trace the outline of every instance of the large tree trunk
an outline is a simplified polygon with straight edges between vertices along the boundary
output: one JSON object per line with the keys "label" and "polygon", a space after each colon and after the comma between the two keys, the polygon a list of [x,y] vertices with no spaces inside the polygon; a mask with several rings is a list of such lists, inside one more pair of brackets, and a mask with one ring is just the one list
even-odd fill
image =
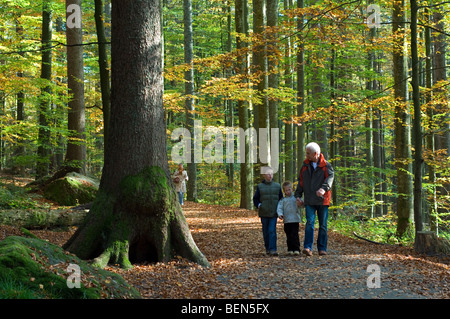
{"label": "large tree trunk", "polygon": [[164,112],[162,101],[163,83],[162,78],[160,13],[159,0],[140,0],[126,2],[115,0],[112,6],[112,82],[110,130],[108,138],[109,144],[106,150],[103,173],[97,197],[84,223],[65,245],[66,249],[84,259],[95,258],[94,262],[102,268],[108,263],[118,263],[121,267],[129,268],[133,262],[148,262],[168,261],[176,254],[205,266],[210,265],[194,243],[171,182],[167,157]]}

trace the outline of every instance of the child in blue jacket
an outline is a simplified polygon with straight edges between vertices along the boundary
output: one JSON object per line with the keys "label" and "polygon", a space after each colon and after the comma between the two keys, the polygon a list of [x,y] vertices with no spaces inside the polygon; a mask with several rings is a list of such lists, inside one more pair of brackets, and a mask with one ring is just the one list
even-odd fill
{"label": "child in blue jacket", "polygon": [[299,228],[299,223],[301,222],[301,218],[297,204],[296,198],[293,193],[293,189],[291,181],[287,181],[282,184],[283,191],[285,196],[279,201],[277,208],[277,212],[278,216],[284,223],[284,231],[286,235],[288,254],[293,255],[300,255]]}

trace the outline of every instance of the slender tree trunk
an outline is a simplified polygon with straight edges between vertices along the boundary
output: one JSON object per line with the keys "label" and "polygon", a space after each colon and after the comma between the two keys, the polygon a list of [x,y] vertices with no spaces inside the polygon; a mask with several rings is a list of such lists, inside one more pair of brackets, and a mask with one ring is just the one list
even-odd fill
{"label": "slender tree trunk", "polygon": [[[425,27],[425,45],[426,55],[425,64],[426,84],[427,92],[425,95],[425,100],[428,106],[427,113],[429,125],[428,124],[429,129],[427,137],[427,147],[430,155],[428,167],[429,182],[432,186],[430,188],[430,205],[431,209],[429,215],[431,229],[437,236],[439,231],[439,223],[436,215],[437,213],[436,183],[435,156],[434,157],[435,149],[435,144],[433,127],[434,125],[434,111],[430,104],[432,100],[432,54],[431,31],[431,27]],[[427,7],[425,13],[428,26],[431,22],[430,13]]]}
{"label": "slender tree trunk", "polygon": [[[285,164],[285,180],[295,182],[294,165],[295,158],[294,155],[294,135],[293,128],[294,130],[293,121],[294,111],[293,107],[290,103],[285,106],[287,110],[287,115],[285,119]],[[294,88],[293,75],[293,71],[291,59],[292,55],[292,45],[291,38],[287,38],[285,45],[285,62],[284,71],[285,87],[292,89]],[[292,0],[284,0],[284,10],[288,10],[292,9]],[[287,18],[290,26],[292,19]]]}
{"label": "slender tree trunk", "polygon": [[[434,94],[441,102],[436,106],[437,114],[442,114],[436,124],[436,125],[441,133],[435,135],[436,150],[445,149],[450,156],[450,134],[448,104],[448,86],[442,87],[442,83]],[[444,33],[436,33],[434,40],[434,54],[435,84],[441,81],[447,81],[446,52],[446,41],[448,41]],[[434,12],[434,22],[436,25],[438,30],[443,31],[445,27],[444,22],[444,17],[442,13],[444,11],[443,7],[439,7],[439,9]]]}
{"label": "slender tree trunk", "polygon": [[[72,26],[68,24],[66,28],[67,48],[67,77],[70,99],[68,105],[68,129],[70,133],[66,154],[66,165],[70,170],[85,174],[86,158],[85,133],[85,116],[84,93],[84,78],[83,47],[82,45],[83,37],[81,22],[81,0],[66,0],[66,9],[71,5],[79,6],[80,13],[78,18],[75,16],[75,20],[80,19],[79,23]],[[77,12],[68,10],[66,13],[66,19],[73,19],[73,15]]]}
{"label": "slender tree trunk", "polygon": [[[224,9],[226,13],[227,17],[226,48],[226,52],[229,53],[232,51],[232,24],[231,7],[230,0],[227,0]],[[227,128],[234,128],[234,102],[230,99],[225,99],[225,121]],[[227,164],[226,170],[228,178],[228,186],[232,188],[234,187],[234,159],[233,162]],[[225,68],[224,72],[225,77],[229,78],[232,74],[232,68]]]}
{"label": "slender tree trunk", "polygon": [[[16,119],[18,124],[25,120],[25,111],[24,106],[25,94],[24,90],[20,90],[16,96]],[[17,145],[14,150],[14,158],[16,158],[25,155],[25,149],[24,142],[19,138],[17,142]],[[23,39],[23,28],[20,23],[19,19],[17,17],[16,22],[16,34],[19,39]],[[23,175],[25,167],[18,162],[14,162],[13,172],[14,171],[22,175]],[[19,78],[23,78],[24,76],[23,72],[19,71],[16,76]],[[23,134],[19,133],[19,137]],[[25,55],[22,52],[21,56]]]}
{"label": "slender tree trunk", "polygon": [[[248,43],[242,39],[242,36],[248,36],[248,4],[247,0],[235,0],[235,17],[236,31],[238,34],[236,40],[236,44],[238,52],[238,71],[243,77],[244,84],[248,86],[247,76],[249,68],[249,62]],[[252,184],[252,167],[250,158],[249,139],[244,137],[245,138],[240,140],[245,144],[243,148],[240,144],[240,152],[245,151],[244,163],[240,163],[240,183],[241,189],[240,208],[252,209],[252,193],[253,189]],[[239,100],[238,104],[239,126],[244,132],[248,130],[249,126],[249,118],[248,101]]]}
{"label": "slender tree trunk", "polygon": [[[331,52],[330,75],[330,87],[331,91],[330,98],[332,104],[336,102],[336,91],[337,87],[336,80],[336,60],[337,54],[335,49],[333,48]],[[334,112],[332,112],[330,122],[331,122],[330,127],[330,149],[329,160],[335,160],[337,153],[337,142],[335,139],[336,129],[336,119],[334,116]],[[332,186],[332,202],[335,207],[337,204],[336,179],[335,179]],[[338,166],[333,162],[334,170]]]}
{"label": "slender tree trunk", "polygon": [[[449,100],[448,85],[443,86],[447,80],[446,51],[446,40],[445,35],[437,31],[434,40],[434,84],[435,88],[433,93],[433,97],[435,101],[435,108],[434,125],[436,132],[434,136],[435,142],[435,151],[438,152],[446,151],[448,157],[450,154],[450,149],[449,106]],[[445,177],[445,173],[438,171],[436,174],[436,181],[442,181],[437,188],[437,196],[447,196],[450,192],[450,184]],[[434,24],[438,30],[443,31],[445,26],[443,12],[443,7],[439,7],[433,14]],[[449,211],[445,208],[438,207],[438,214],[445,214]]]}
{"label": "slender tree trunk", "polygon": [[[278,0],[267,0],[267,16],[268,38],[268,47],[266,52],[272,55],[267,57],[268,75],[268,88],[274,89],[278,89],[279,83],[278,69],[279,51],[277,40],[278,35],[277,31],[278,23]],[[271,130],[274,129],[279,129],[278,108],[278,101],[272,97],[268,99],[269,117],[269,130],[270,142],[268,142],[269,146],[269,150],[280,146],[279,139],[279,130]],[[275,170],[273,180],[280,182],[280,167],[279,160],[271,157],[270,162],[271,167]],[[279,145],[271,145],[272,140]],[[273,152],[268,154],[271,155],[275,153]],[[271,136],[274,134],[278,134],[275,136]]]}
{"label": "slender tree trunk", "polygon": [[[253,45],[253,72],[258,75],[257,86],[257,92],[260,102],[258,103],[255,102],[253,106],[255,117],[258,121],[258,158],[257,163],[255,166],[255,184],[260,182],[260,168],[266,164],[261,160],[270,157],[270,137],[269,133],[270,129],[269,116],[269,110],[268,101],[266,93],[268,86],[266,46],[266,40],[264,34],[266,14],[266,0],[253,0],[253,6],[254,15],[253,18],[253,29],[255,41]],[[266,140],[267,147],[261,147],[261,141]]]}
{"label": "slender tree trunk", "polygon": [[415,232],[422,231],[423,227],[422,222],[422,170],[423,164],[422,151],[422,141],[421,108],[419,88],[419,65],[417,37],[417,19],[418,9],[417,0],[410,0],[411,6],[411,40],[412,74],[413,106],[414,104],[414,121],[413,126],[415,151],[414,156],[414,212]]}
{"label": "slender tree trunk", "polygon": [[[297,20],[297,30],[299,35],[297,49],[297,116],[300,117],[304,115],[305,109],[305,70],[304,47],[303,39],[302,37],[304,24],[303,21],[303,16],[299,16]],[[305,157],[305,141],[306,127],[304,122],[297,125],[297,172],[296,176],[299,177],[300,173]],[[297,9],[304,9],[304,0],[297,0]]]}
{"label": "slender tree trunk", "polygon": [[45,87],[42,90],[39,111],[39,118],[38,147],[37,151],[39,160],[38,159],[36,170],[36,180],[49,174],[49,160],[50,138],[49,122],[51,99],[51,87],[50,83],[52,78],[52,52],[51,48],[52,32],[52,21],[51,0],[46,0],[43,2],[42,25],[42,51],[41,78],[47,82]]}
{"label": "slender tree trunk", "polygon": [[98,46],[98,57],[100,80],[101,92],[102,100],[102,104],[104,132],[104,149],[106,149],[108,142],[108,138],[110,111],[110,77],[108,60],[107,49],[107,41],[104,24],[103,4],[103,0],[95,0],[95,21],[97,34]]}
{"label": "slender tree trunk", "polygon": [[411,123],[408,99],[407,72],[407,56],[406,39],[404,23],[406,16],[405,12],[406,8],[405,4],[405,0],[399,0],[394,3],[393,16],[393,30],[394,40],[393,65],[394,87],[394,95],[396,100],[394,126],[395,142],[395,164],[397,171],[397,189],[398,193],[397,208],[398,219],[397,230],[397,235],[401,236],[407,231],[413,216],[413,189],[411,174],[411,148],[410,125]]}
{"label": "slender tree trunk", "polygon": [[113,0],[112,13],[111,117],[109,146],[106,150],[104,167],[98,194],[84,223],[64,246],[69,251],[84,259],[94,259],[94,264],[103,267],[108,263],[116,263],[125,268],[129,268],[133,262],[151,262],[168,261],[176,254],[205,266],[210,265],[194,242],[180,206],[170,176],[166,146],[166,130],[163,103],[163,85],[161,59],[160,9],[158,0],[135,0],[127,3]]}
{"label": "slender tree trunk", "polygon": [[[194,97],[194,79],[193,56],[193,38],[192,15],[192,0],[183,0],[184,24],[184,62],[190,66],[185,72],[185,100],[186,122],[186,126],[191,134],[191,138],[194,137],[195,104]],[[191,141],[191,148],[194,152],[191,152],[191,158],[190,163],[187,164],[187,171],[189,178],[187,184],[187,199],[191,201],[197,201],[197,164],[195,160],[195,152],[193,138]]]}
{"label": "slender tree trunk", "polygon": [[[375,213],[375,199],[374,166],[373,149],[374,151],[373,134],[373,109],[371,105],[367,110],[365,126],[367,131],[366,132],[366,176],[368,184],[368,207],[367,214],[369,218],[373,218]],[[372,49],[368,54],[368,69],[370,76],[366,83],[366,88],[369,92],[369,93],[377,91],[377,82],[375,78],[376,70],[376,60],[375,62],[376,52]],[[369,31],[369,40],[372,44],[376,36],[376,29],[372,27]]]}

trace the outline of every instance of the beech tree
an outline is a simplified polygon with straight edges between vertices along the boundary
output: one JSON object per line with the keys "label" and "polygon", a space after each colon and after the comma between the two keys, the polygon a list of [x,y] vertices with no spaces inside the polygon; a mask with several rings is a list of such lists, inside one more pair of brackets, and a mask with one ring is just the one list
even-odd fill
{"label": "beech tree", "polygon": [[[185,101],[186,125],[193,137],[194,135],[195,106],[194,95],[194,75],[193,60],[194,56],[193,47],[193,37],[192,14],[192,0],[184,0],[183,5],[184,40],[184,62],[190,66],[185,72]],[[187,199],[191,201],[197,201],[197,166],[194,160],[194,152],[192,152],[190,161],[187,165],[187,171],[189,178],[187,182]],[[192,139],[190,141],[192,149],[195,147]]]}
{"label": "beech tree", "polygon": [[143,262],[168,261],[176,254],[205,266],[210,265],[194,242],[176,196],[170,176],[166,147],[166,130],[162,97],[163,93],[161,46],[160,9],[158,0],[138,0],[130,2],[112,0],[111,89],[111,108],[108,146],[105,151],[105,161],[99,191],[90,211],[83,224],[63,247],[83,259],[94,259],[94,263],[103,268],[109,263],[116,263],[125,268],[129,268],[133,262]]}
{"label": "beech tree", "polygon": [[[249,55],[246,50],[249,44],[242,39],[243,35],[248,36],[248,4],[247,0],[235,0],[235,21],[237,35],[236,42],[237,50],[246,51],[239,54],[238,69],[241,74],[248,73]],[[244,145],[245,157],[245,162],[240,164],[240,182],[241,188],[240,207],[250,209],[252,208],[252,168],[250,163],[249,150],[249,142],[247,138]],[[239,127],[246,131],[249,127],[249,122],[248,101],[238,100],[237,104],[239,117]],[[243,80],[244,83],[248,85],[248,80]]]}
{"label": "beech tree", "polygon": [[49,173],[49,168],[48,161],[50,138],[49,125],[49,121],[48,119],[52,92],[50,84],[52,79],[52,51],[51,47],[52,33],[52,19],[51,0],[46,0],[43,2],[42,21],[42,37],[41,41],[42,45],[41,78],[47,81],[47,85],[42,89],[41,96],[41,100],[39,110],[39,124],[40,126],[38,136],[38,140],[39,144],[37,152],[39,158],[36,169],[36,179],[43,177]]}
{"label": "beech tree", "polygon": [[394,129],[395,141],[395,164],[397,171],[397,177],[398,199],[397,203],[398,219],[397,232],[399,236],[403,235],[409,226],[413,215],[413,199],[412,194],[413,188],[413,184],[411,176],[412,167],[411,162],[411,145],[410,126],[411,122],[410,115],[408,97],[408,84],[405,80],[407,76],[407,49],[405,27],[402,26],[406,16],[405,7],[406,9],[405,0],[394,2],[393,13],[393,31],[394,37],[393,60],[394,95],[396,100],[395,109]]}
{"label": "beech tree", "polygon": [[67,20],[66,27],[67,49],[67,79],[69,92],[72,96],[68,104],[69,109],[68,114],[68,128],[70,132],[69,141],[67,144],[66,159],[66,165],[72,170],[81,173],[85,173],[86,148],[84,140],[85,122],[84,76],[83,53],[83,32],[81,24],[81,0],[66,0],[66,14]]}

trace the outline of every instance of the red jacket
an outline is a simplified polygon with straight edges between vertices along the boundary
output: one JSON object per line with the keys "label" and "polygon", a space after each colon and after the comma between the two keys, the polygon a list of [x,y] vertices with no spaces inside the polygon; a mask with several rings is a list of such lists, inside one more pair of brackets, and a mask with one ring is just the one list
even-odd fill
{"label": "red jacket", "polygon": [[[312,164],[307,158],[304,162],[299,176],[298,183],[295,193],[295,197],[301,198],[304,194],[304,200],[305,205],[330,205],[331,195],[331,189],[334,178],[334,170],[329,162],[327,162],[322,154],[320,154],[317,167],[314,170]],[[323,197],[318,197],[315,192],[321,188],[325,190]]]}

